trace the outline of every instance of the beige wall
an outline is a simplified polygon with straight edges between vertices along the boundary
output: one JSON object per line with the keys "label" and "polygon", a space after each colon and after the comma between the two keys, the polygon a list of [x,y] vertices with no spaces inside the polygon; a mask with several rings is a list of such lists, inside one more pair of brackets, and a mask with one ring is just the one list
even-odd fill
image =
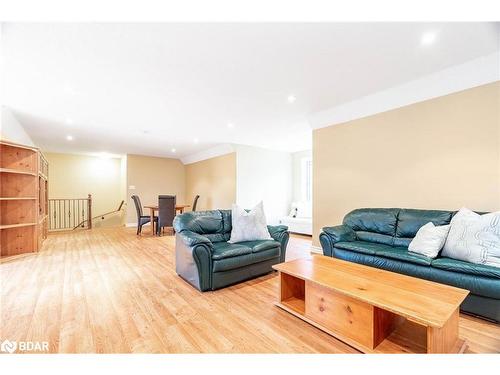
{"label": "beige wall", "polygon": [[[92,208],[94,217],[117,209],[123,197],[123,190],[120,170],[121,160],[118,158],[102,158],[89,156],[57,153],[44,153],[49,164],[49,198],[55,199],[62,198],[86,198],[89,193],[92,194],[93,204]],[[123,224],[124,213],[107,216],[104,220],[94,220],[93,224],[95,227],[106,226],[114,226]]]}
{"label": "beige wall", "polygon": [[190,203],[190,205],[196,194],[200,195],[197,210],[222,209],[230,209],[232,204],[236,202],[236,153],[229,154],[194,163],[186,165],[186,196]]}
{"label": "beige wall", "polygon": [[500,210],[500,82],[497,82],[345,123],[313,131],[313,189],[314,201],[313,206],[314,244],[318,247],[318,234],[323,226],[340,224],[345,214],[351,210],[362,207],[401,207],[435,209],[458,209],[463,206],[478,210]]}
{"label": "beige wall", "polygon": [[[185,200],[185,168],[181,161],[177,159],[144,156],[140,155],[132,155],[128,154],[126,163],[127,179],[127,200],[128,204],[127,213],[127,223],[137,223],[137,217],[134,204],[130,197],[134,194],[139,196],[143,205],[153,204],[157,204],[159,194],[176,195],[178,204],[184,203],[191,204]],[[149,211],[145,210],[144,214],[149,214]],[[135,189],[130,189],[131,186],[135,186]]]}

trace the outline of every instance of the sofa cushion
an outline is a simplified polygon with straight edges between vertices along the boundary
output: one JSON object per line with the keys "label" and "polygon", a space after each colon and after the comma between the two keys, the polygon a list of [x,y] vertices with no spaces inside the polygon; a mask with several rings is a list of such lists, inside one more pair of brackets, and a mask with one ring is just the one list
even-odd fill
{"label": "sofa cushion", "polygon": [[273,240],[267,228],[266,219],[263,202],[261,201],[249,211],[236,204],[232,204],[232,229],[229,242],[234,243],[238,243],[247,241],[264,240]]}
{"label": "sofa cushion", "polygon": [[408,247],[408,250],[413,253],[418,253],[431,258],[436,258],[444,245],[451,225],[435,226],[431,221],[420,228],[412,241]]}
{"label": "sofa cushion", "polygon": [[394,238],[393,236],[377,233],[362,231],[356,231],[356,236],[358,240],[363,241],[381,244],[388,245],[392,246],[394,243]]}
{"label": "sofa cushion", "polygon": [[423,255],[415,253],[409,252],[407,247],[386,247],[385,248],[376,250],[375,253],[376,255],[381,256],[392,259],[395,259],[407,262],[424,266],[430,266],[433,259]]}
{"label": "sofa cushion", "polygon": [[394,236],[396,231],[397,216],[400,209],[388,208],[364,208],[362,209],[356,209],[345,216],[343,223],[344,224],[350,227],[355,231],[370,232]]}
{"label": "sofa cushion", "polygon": [[334,247],[337,248],[353,251],[366,254],[375,255],[377,250],[387,249],[391,249],[393,247],[386,245],[369,242],[363,241],[352,241],[350,242],[339,242],[335,243]]}
{"label": "sofa cushion", "polygon": [[409,247],[409,245],[413,239],[414,238],[402,238],[394,237],[394,240],[392,245],[398,247]]}
{"label": "sofa cushion", "polygon": [[406,209],[401,209],[399,213],[396,232],[396,237],[403,238],[413,238],[421,227],[430,222],[437,226],[449,225],[453,213],[452,211],[432,210]]}
{"label": "sofa cushion", "polygon": [[226,241],[230,238],[231,224],[231,219],[230,212],[228,216],[227,211],[214,210],[210,211],[200,211],[188,212],[181,215],[177,215],[174,221],[173,225],[176,232],[181,232],[184,230],[188,230],[202,235],[209,239],[212,242],[217,242]]}
{"label": "sofa cushion", "polygon": [[451,221],[451,227],[441,255],[451,258],[468,262],[493,266],[500,268],[500,211],[487,214],[480,215],[466,208],[461,208]]}
{"label": "sofa cushion", "polygon": [[237,257],[248,254],[252,254],[252,249],[247,246],[239,244],[233,244],[226,242],[214,242],[213,247],[212,259],[215,260]]}
{"label": "sofa cushion", "polygon": [[[266,261],[271,259],[278,258],[279,260],[280,251],[280,247],[274,247],[269,249],[257,252],[244,255],[226,258],[213,261],[213,272],[221,272],[235,269],[247,266],[253,264]],[[250,248],[246,248],[250,250]]]}
{"label": "sofa cushion", "polygon": [[241,245],[251,248],[253,253],[271,249],[276,247],[280,248],[280,243],[274,240],[258,240],[254,241],[250,241],[240,242],[236,244]]}
{"label": "sofa cushion", "polygon": [[433,267],[445,270],[452,271],[474,275],[478,275],[486,277],[496,278],[500,279],[500,268],[492,266],[471,263],[463,261],[445,257],[440,258],[436,259],[432,262],[432,267]]}

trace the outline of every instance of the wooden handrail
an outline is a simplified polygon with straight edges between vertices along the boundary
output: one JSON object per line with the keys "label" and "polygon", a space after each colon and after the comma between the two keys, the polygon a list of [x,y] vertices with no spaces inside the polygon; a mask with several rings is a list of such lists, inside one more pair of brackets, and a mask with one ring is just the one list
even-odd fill
{"label": "wooden handrail", "polygon": [[49,199],[49,230],[73,230],[80,228],[92,229],[94,220],[100,218],[104,219],[104,217],[118,212],[122,210],[125,203],[124,199],[121,201],[117,209],[97,216],[92,216],[93,210],[93,202],[92,195],[88,194],[87,198],[78,198],[74,199],[62,198],[55,198]]}
{"label": "wooden handrail", "polygon": [[100,215],[95,216],[83,221],[73,228],[73,229],[77,229],[79,227],[83,225],[88,221],[90,222],[90,225],[88,225],[88,229],[91,229],[92,225],[92,220],[99,218],[100,218],[104,219],[104,215],[105,216],[116,213],[121,211],[125,202],[126,201],[122,200],[119,205],[118,209],[116,210],[110,211]]}

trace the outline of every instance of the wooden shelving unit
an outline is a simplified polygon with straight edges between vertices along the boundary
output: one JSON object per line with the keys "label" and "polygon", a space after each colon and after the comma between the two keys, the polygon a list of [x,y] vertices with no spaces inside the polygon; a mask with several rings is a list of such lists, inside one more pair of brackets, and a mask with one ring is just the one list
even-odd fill
{"label": "wooden shelving unit", "polygon": [[36,173],[31,172],[27,171],[20,171],[12,169],[2,168],[0,168],[0,173],[5,173],[18,174],[22,174],[27,175],[36,176]]}
{"label": "wooden shelving unit", "polygon": [[35,200],[38,198],[34,197],[0,197],[0,201],[15,200]]}
{"label": "wooden shelving unit", "polygon": [[48,191],[48,164],[42,153],[36,148],[12,143],[5,141],[0,141],[0,237],[1,249],[0,253],[2,257],[38,251],[47,235]]}

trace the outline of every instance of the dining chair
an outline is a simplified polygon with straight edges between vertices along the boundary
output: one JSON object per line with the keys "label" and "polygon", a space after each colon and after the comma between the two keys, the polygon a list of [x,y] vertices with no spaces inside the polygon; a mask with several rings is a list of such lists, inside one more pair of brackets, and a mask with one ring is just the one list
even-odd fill
{"label": "dining chair", "polygon": [[[141,234],[143,225],[150,222],[150,216],[144,215],[143,214],[142,205],[139,196],[135,195],[130,196],[134,202],[136,210],[137,216],[137,235]],[[158,217],[154,215],[154,222],[157,223],[158,221]],[[150,224],[154,226],[154,223]]]}
{"label": "dining chair", "polygon": [[196,195],[194,199],[192,207],[192,211],[196,211],[197,203],[200,196],[198,195]]}
{"label": "dining chair", "polygon": [[158,214],[157,235],[159,235],[163,232],[165,227],[173,227],[173,221],[175,217],[176,213],[176,195],[159,195],[158,200]]}

